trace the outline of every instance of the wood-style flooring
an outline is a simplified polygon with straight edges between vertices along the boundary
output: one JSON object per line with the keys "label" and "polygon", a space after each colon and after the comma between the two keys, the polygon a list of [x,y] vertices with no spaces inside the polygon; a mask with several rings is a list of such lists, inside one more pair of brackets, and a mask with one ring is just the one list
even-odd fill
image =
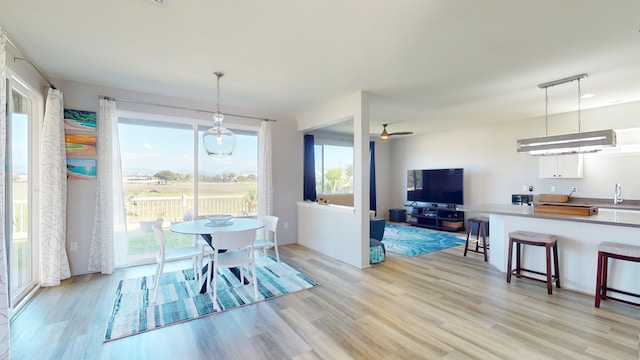
{"label": "wood-style flooring", "polygon": [[553,295],[547,295],[544,283],[513,279],[511,284],[506,283],[505,276],[484,262],[481,253],[462,257],[463,246],[417,257],[405,257],[387,252],[387,261],[362,270],[341,263],[296,244],[279,247],[281,259],[319,283],[319,287],[199,319],[110,342],[103,343],[107,321],[111,313],[116,287],[120,279],[153,274],[153,265],[119,270],[113,275],[82,275],[65,281],[58,287],[44,289],[13,319],[11,327],[11,352],[14,359],[445,359],[639,359],[640,308],[605,300],[599,309],[594,308],[594,296],[554,288]]}

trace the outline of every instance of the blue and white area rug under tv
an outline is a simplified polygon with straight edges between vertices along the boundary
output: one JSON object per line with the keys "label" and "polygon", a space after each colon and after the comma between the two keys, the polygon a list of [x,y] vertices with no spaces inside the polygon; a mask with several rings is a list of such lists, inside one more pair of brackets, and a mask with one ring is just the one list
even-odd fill
{"label": "blue and white area rug under tv", "polygon": [[416,227],[388,224],[385,227],[383,242],[387,251],[406,256],[416,256],[457,246],[465,243],[465,239],[452,234],[434,231]]}

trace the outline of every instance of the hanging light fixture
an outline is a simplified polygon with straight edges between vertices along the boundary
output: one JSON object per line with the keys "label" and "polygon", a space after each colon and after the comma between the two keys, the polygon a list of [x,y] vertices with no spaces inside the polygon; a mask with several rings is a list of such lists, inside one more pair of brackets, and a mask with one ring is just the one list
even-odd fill
{"label": "hanging light fixture", "polygon": [[220,109],[220,79],[224,74],[220,72],[215,72],[214,74],[217,78],[217,110],[213,116],[214,124],[211,128],[204,132],[202,137],[204,148],[208,155],[231,155],[235,147],[236,140],[234,134],[229,130],[223,127],[222,121],[223,123],[224,116]]}
{"label": "hanging light fixture", "polygon": [[[580,80],[587,77],[586,73],[577,75],[541,84],[538,87],[545,90],[545,136],[536,138],[522,139],[517,140],[517,152],[528,152],[532,155],[551,155],[570,154],[587,153],[600,151],[605,147],[616,146],[616,135],[613,129],[585,132],[581,132],[580,96],[581,98]],[[548,136],[548,99],[547,88],[569,82],[578,80],[578,133],[550,136]]]}

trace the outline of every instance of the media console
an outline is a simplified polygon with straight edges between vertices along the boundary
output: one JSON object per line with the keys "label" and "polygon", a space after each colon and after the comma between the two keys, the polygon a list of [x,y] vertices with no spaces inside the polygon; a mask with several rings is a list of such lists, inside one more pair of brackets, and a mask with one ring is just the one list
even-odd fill
{"label": "media console", "polygon": [[416,221],[408,221],[410,225],[434,229],[439,230],[456,232],[465,230],[465,225],[464,212],[455,209],[455,207],[448,207],[445,205],[432,204],[431,206],[414,206],[410,215]]}

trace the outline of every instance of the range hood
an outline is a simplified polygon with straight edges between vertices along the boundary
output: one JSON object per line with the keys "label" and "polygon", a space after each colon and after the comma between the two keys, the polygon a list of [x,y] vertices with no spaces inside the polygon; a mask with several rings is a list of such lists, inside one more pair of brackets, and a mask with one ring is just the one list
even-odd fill
{"label": "range hood", "polygon": [[605,147],[609,147],[616,146],[616,134],[613,129],[578,133],[523,139],[517,140],[517,152],[528,152],[532,155],[555,155],[566,154],[587,153],[600,151]]}

